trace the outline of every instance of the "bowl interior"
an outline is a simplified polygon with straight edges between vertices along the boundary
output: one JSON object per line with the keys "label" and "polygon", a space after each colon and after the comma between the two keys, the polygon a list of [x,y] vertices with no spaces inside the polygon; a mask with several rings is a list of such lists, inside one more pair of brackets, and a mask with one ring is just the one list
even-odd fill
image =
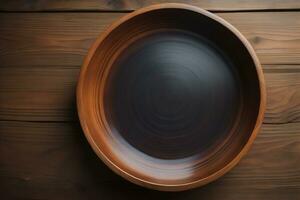
{"label": "bowl interior", "polygon": [[258,117],[260,102],[260,89],[256,66],[250,53],[238,37],[230,30],[222,24],[207,16],[191,10],[175,8],[166,8],[145,12],[126,20],[111,31],[100,43],[91,58],[89,63],[84,72],[82,99],[80,118],[89,131],[88,138],[101,153],[101,157],[122,172],[141,180],[156,184],[173,185],[190,183],[207,177],[221,169],[236,157],[250,138]]}

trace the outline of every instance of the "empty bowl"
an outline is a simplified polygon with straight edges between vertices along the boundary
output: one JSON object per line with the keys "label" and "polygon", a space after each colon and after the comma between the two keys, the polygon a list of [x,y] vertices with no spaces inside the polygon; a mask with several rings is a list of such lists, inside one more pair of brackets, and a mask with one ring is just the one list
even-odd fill
{"label": "empty bowl", "polygon": [[160,4],[140,9],[128,14],[116,22],[100,35],[89,51],[81,70],[77,91],[77,107],[82,128],[89,143],[98,156],[115,172],[131,182],[150,188],[165,191],[177,191],[189,189],[206,184],[223,175],[239,162],[252,145],[262,123],[266,100],[264,79],[260,63],[248,41],[231,25],[220,17],[199,8],[183,4]]}

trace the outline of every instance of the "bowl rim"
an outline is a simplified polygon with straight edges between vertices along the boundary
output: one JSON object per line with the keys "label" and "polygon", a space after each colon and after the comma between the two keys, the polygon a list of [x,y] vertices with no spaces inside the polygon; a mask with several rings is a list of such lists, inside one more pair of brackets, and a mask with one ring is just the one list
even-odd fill
{"label": "bowl rim", "polygon": [[[222,176],[233,168],[249,150],[258,134],[260,128],[262,124],[266,107],[266,90],[264,77],[262,68],[258,58],[253,48],[247,39],[231,24],[220,17],[210,12],[198,7],[186,4],[178,3],[162,3],[145,7],[127,14],[114,22],[103,32],[99,35],[89,50],[85,58],[82,66],[80,70],[78,82],[76,90],[76,100],[78,117],[85,136],[94,151],[101,160],[113,171],[127,180],[138,185],[157,190],[164,191],[181,191],[198,187],[211,182]],[[178,184],[163,184],[145,180],[127,172],[118,166],[105,155],[97,145],[91,136],[90,132],[81,113],[83,113],[82,99],[82,95],[84,88],[84,79],[87,69],[92,58],[98,47],[107,36],[120,25],[134,17],[148,12],[162,9],[182,9],[191,11],[205,16],[221,24],[232,32],[242,43],[246,48],[254,63],[258,79],[260,95],[259,109],[254,127],[252,132],[246,143],[238,154],[228,163],[217,171],[204,178],[194,181]]]}

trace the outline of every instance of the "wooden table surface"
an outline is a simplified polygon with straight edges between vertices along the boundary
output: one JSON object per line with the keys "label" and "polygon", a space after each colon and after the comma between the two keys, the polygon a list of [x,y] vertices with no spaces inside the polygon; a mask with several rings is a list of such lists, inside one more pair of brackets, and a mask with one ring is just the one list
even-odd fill
{"label": "wooden table surface", "polygon": [[[235,168],[222,178],[204,187],[180,193],[170,193],[148,190],[127,182],[108,169],[93,152],[84,137],[77,117],[75,101],[75,89],[80,67],[88,49],[95,39],[108,25],[128,12],[147,5],[169,1],[163,0],[133,0],[42,0],[38,1],[18,0],[2,0],[0,6],[0,199],[176,199],[300,199],[300,0],[190,0],[189,3],[210,10],[225,19],[239,29],[253,45],[263,66],[267,87],[267,109],[262,129],[250,152]],[[171,2],[186,2],[181,0]]]}

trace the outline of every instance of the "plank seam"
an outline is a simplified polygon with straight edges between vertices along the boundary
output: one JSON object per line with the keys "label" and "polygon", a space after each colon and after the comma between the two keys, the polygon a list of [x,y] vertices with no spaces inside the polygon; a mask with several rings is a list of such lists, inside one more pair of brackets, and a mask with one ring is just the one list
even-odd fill
{"label": "plank seam", "polygon": [[[129,13],[134,11],[138,9],[126,10],[106,10],[88,9],[90,10],[82,9],[62,10],[53,10],[49,9],[41,10],[1,10],[0,8],[0,13]],[[232,10],[227,10],[207,9],[207,11],[209,11],[213,13],[240,13],[259,12],[300,12],[300,8],[290,8],[286,9],[252,9]]]}
{"label": "plank seam", "polygon": [[[64,120],[66,121],[50,120],[52,121],[48,120],[41,121],[35,120],[26,120],[10,119],[0,119],[0,122],[23,122],[27,123],[25,122],[32,123],[79,123],[79,121],[77,120]],[[300,121],[289,121],[287,122],[264,122],[261,124],[268,125],[279,125],[292,124],[296,124],[300,123]]]}

